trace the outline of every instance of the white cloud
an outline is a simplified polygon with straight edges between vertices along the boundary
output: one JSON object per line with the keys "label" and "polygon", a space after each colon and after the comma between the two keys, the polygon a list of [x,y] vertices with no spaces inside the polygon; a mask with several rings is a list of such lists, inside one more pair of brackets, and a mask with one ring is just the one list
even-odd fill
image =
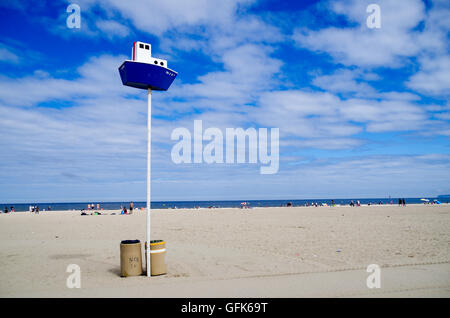
{"label": "white cloud", "polygon": [[[236,166],[218,166],[192,165],[183,167],[183,174],[175,176],[179,172],[169,173],[169,178],[175,177],[176,182],[164,182],[158,183],[159,189],[154,191],[178,194],[180,200],[206,199],[203,194],[209,193],[207,198],[219,200],[240,199],[263,199],[272,198],[277,199],[346,198],[389,197],[406,197],[433,196],[450,192],[448,181],[450,177],[449,158],[440,156],[427,158],[420,155],[411,155],[351,157],[341,157],[333,156],[331,152],[327,158],[310,158],[301,157],[298,163],[293,162],[292,157],[287,161],[281,161],[279,173],[269,177],[258,174],[256,169],[246,169]],[[211,175],[215,176],[215,181],[211,182]]]}
{"label": "white cloud", "polygon": [[106,37],[113,38],[117,36],[119,37],[123,37],[127,36],[130,32],[129,28],[115,21],[109,20],[97,20],[96,25],[103,33]]}
{"label": "white cloud", "polygon": [[325,90],[330,92],[339,93],[356,93],[359,95],[374,95],[375,91],[370,85],[365,82],[361,81],[361,77],[369,78],[375,78],[369,74],[367,77],[362,74],[357,74],[361,72],[345,69],[341,69],[332,74],[328,75],[317,76],[313,79],[312,84]]}
{"label": "white cloud", "polygon": [[438,133],[435,128],[437,123],[429,120],[430,114],[423,108],[415,103],[415,96],[410,94],[384,94],[383,99],[361,98],[354,98],[344,99],[329,93],[311,92],[296,90],[272,91],[261,95],[260,108],[255,109],[247,115],[261,126],[268,127],[280,127],[280,137],[288,139],[300,137],[299,145],[310,146],[325,149],[349,148],[360,145],[366,141],[353,137],[362,132],[385,132],[402,131],[417,132],[426,131]]}
{"label": "white cloud", "polygon": [[450,56],[446,55],[447,56],[431,57],[425,57],[420,60],[421,64],[421,70],[412,76],[407,83],[409,87],[417,91],[432,95],[450,95]]}
{"label": "white cloud", "polygon": [[6,48],[4,47],[0,47],[0,62],[12,63],[15,64],[19,62],[19,58],[17,55]]}
{"label": "white cloud", "polygon": [[[385,67],[401,67],[411,63],[408,58],[417,58],[419,65],[419,71],[411,76],[406,85],[415,91],[429,95],[447,95],[450,87],[450,61],[448,53],[448,34],[450,27],[448,20],[450,8],[445,1],[432,1],[430,10],[426,11],[424,3],[420,0],[384,1],[378,1],[381,11],[381,29],[370,29],[366,27],[365,22],[367,15],[364,10],[371,1],[344,1],[330,2],[329,7],[334,13],[345,16],[348,21],[358,24],[357,26],[342,28],[331,27],[316,31],[305,29],[298,29],[294,31],[293,37],[297,44],[313,51],[325,52],[331,55],[336,63],[341,63],[348,66],[358,66],[362,68]],[[336,92],[345,93],[351,91],[356,91],[360,94],[373,94],[373,89],[363,82],[355,82],[354,71],[343,70],[331,75],[317,77],[313,83],[321,88]],[[424,28],[418,28],[422,21]]]}
{"label": "white cloud", "polygon": [[420,106],[412,104],[406,101],[392,100],[384,100],[380,101],[357,99],[349,99],[342,103],[340,113],[348,120],[359,122],[367,123],[366,129],[370,132],[403,131],[413,131],[422,129],[426,123],[428,116]]}
{"label": "white cloud", "polygon": [[267,47],[259,45],[248,44],[225,51],[221,58],[224,70],[223,71],[211,72],[198,77],[198,83],[192,84],[185,84],[181,86],[175,87],[171,94],[178,97],[190,100],[195,99],[195,107],[199,109],[207,109],[220,110],[227,109],[231,111],[230,107],[239,110],[247,103],[254,102],[261,92],[271,87],[275,81],[274,76],[279,71],[282,64],[278,59],[274,59],[269,56],[271,49]]}
{"label": "white cloud", "polygon": [[119,94],[126,94],[126,90],[122,87],[119,74],[117,69],[125,58],[124,56],[114,57],[106,55],[99,57],[93,57],[85,64],[78,69],[78,73],[81,77],[76,80],[70,80],[46,76],[45,73],[39,72],[32,76],[21,78],[14,78],[0,77],[0,101],[7,105],[30,106],[43,102],[58,100],[72,100],[89,96],[113,96]]}
{"label": "white cloud", "polygon": [[450,88],[450,61],[448,41],[448,35],[450,31],[450,23],[448,17],[450,14],[450,6],[448,2],[439,0],[432,3],[432,7],[427,14],[427,18],[425,22],[424,30],[418,39],[423,49],[419,57],[420,68],[418,72],[413,75],[406,84],[409,87],[422,93],[435,96],[448,96]]}
{"label": "white cloud", "polygon": [[87,8],[88,9],[95,5],[99,5],[103,10],[111,12],[119,12],[123,18],[131,20],[136,27],[141,30],[156,35],[161,35],[169,29],[187,26],[200,25],[217,25],[224,24],[231,25],[235,13],[238,8],[249,4],[253,2],[252,0],[234,0],[230,1],[208,0],[202,0],[180,1],[175,0],[155,1],[139,0],[130,2],[130,1],[115,0],[101,1],[83,0],[78,2],[82,9]]}
{"label": "white cloud", "polygon": [[289,149],[288,148],[297,150],[307,148],[323,149],[330,150],[353,149],[358,147],[364,144],[365,140],[358,139],[354,138],[313,138],[311,139],[290,139],[284,140],[281,144],[285,149]]}
{"label": "white cloud", "polygon": [[356,27],[339,28],[331,27],[316,31],[305,29],[299,29],[295,30],[293,37],[297,44],[314,51],[328,52],[336,62],[348,65],[354,65],[366,67],[387,66],[397,67],[402,66],[405,62],[402,58],[417,55],[423,46],[417,41],[417,33],[411,30],[425,18],[425,7],[421,0],[376,1],[381,8],[381,29],[370,29],[365,25],[367,16],[366,7],[372,1],[361,1],[353,0],[347,1],[330,2],[330,9],[337,14],[344,15],[348,20],[358,24]]}

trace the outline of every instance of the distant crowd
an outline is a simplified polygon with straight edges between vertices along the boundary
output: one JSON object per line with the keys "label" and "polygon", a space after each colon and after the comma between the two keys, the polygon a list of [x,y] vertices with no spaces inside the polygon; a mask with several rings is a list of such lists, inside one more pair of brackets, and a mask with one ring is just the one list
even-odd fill
{"label": "distant crowd", "polygon": [[[99,211],[103,211],[103,208],[99,206],[101,205],[98,202],[96,205],[92,204],[88,204],[87,209],[82,209],[81,211],[81,215],[101,215],[103,214]],[[126,206],[121,206],[121,210],[120,214],[123,215],[132,214],[133,208],[134,210],[134,205],[132,201],[131,200],[128,210]],[[115,215],[115,213],[111,213],[111,215]]]}
{"label": "distant crowd", "polygon": [[6,205],[2,211],[4,213],[16,212],[15,211],[15,210],[13,206],[11,206],[8,210],[8,208]]}
{"label": "distant crowd", "polygon": [[[315,207],[322,206],[336,206],[335,200],[331,200],[331,204],[320,202],[307,202],[303,204],[296,206],[303,206],[307,207],[311,206]],[[391,200],[390,202],[384,202],[380,201],[376,202],[368,202],[367,204],[368,206],[373,205],[381,205],[388,204],[393,205],[395,201]],[[361,204],[360,200],[350,200],[348,203],[349,206],[353,207],[357,206],[357,207],[361,206]],[[403,198],[399,198],[398,201],[399,206],[406,206],[406,200]],[[292,202],[288,202],[285,206],[288,207],[292,207],[294,206]],[[347,205],[343,202],[342,201],[340,205]]]}

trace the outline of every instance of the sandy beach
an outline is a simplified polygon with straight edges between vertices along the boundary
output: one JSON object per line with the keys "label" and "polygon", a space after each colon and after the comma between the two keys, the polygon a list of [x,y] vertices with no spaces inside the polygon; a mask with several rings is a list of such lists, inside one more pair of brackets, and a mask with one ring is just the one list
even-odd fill
{"label": "sandy beach", "polygon": [[[26,212],[0,215],[0,297],[411,297],[450,297],[450,205],[375,206],[297,207],[240,209],[152,210],[152,239],[166,240],[168,275],[149,278],[144,276],[120,278],[120,240],[131,239],[145,240],[145,211],[136,211],[131,215],[119,215],[118,211],[102,211],[103,215],[80,216],[80,212],[59,211],[43,212],[37,215]],[[368,264],[378,264],[381,268],[381,289],[369,289],[366,285]],[[71,263],[81,267],[81,289],[66,288],[67,267]]]}

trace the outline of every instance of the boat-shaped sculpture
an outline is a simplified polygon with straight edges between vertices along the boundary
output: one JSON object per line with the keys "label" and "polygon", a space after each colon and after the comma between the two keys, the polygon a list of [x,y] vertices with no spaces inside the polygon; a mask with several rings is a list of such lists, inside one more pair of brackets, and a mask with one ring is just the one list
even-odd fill
{"label": "boat-shaped sculpture", "polygon": [[155,58],[151,56],[151,45],[143,42],[134,42],[132,50],[132,60],[125,60],[119,68],[119,71],[123,85],[143,89],[149,89],[153,90],[164,91],[168,89],[178,74],[167,67],[167,61],[162,59]]}

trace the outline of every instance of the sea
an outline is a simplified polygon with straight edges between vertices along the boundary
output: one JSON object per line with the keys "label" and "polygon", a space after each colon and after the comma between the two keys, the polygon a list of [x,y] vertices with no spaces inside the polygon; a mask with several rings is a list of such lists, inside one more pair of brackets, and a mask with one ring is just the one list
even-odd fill
{"label": "sea", "polygon": [[[244,201],[247,207],[281,207],[289,204],[293,206],[320,205],[331,205],[333,201],[337,205],[349,205],[352,200],[355,204],[358,199],[361,204],[371,204],[375,205],[384,204],[398,204],[398,198],[354,198],[350,199],[329,199],[271,200],[249,200],[245,201],[241,200],[217,201],[159,201],[151,202],[151,209],[171,209],[182,208],[186,209],[205,208],[239,208]],[[0,204],[2,212],[7,206],[9,210],[12,206],[16,212],[29,211],[29,206],[39,206],[40,211],[58,210],[59,211],[70,211],[87,209],[89,204],[94,204],[96,209],[98,203],[101,210],[118,210],[124,207],[129,208],[130,202],[99,202],[93,201],[91,202],[78,202],[56,203],[48,202],[10,203],[4,203]],[[415,204],[424,203],[423,198],[405,198],[406,204]],[[450,201],[450,197],[442,198],[433,198],[427,197],[430,203],[437,200],[443,203]],[[134,208],[140,209],[146,207],[146,202],[133,202]]]}

